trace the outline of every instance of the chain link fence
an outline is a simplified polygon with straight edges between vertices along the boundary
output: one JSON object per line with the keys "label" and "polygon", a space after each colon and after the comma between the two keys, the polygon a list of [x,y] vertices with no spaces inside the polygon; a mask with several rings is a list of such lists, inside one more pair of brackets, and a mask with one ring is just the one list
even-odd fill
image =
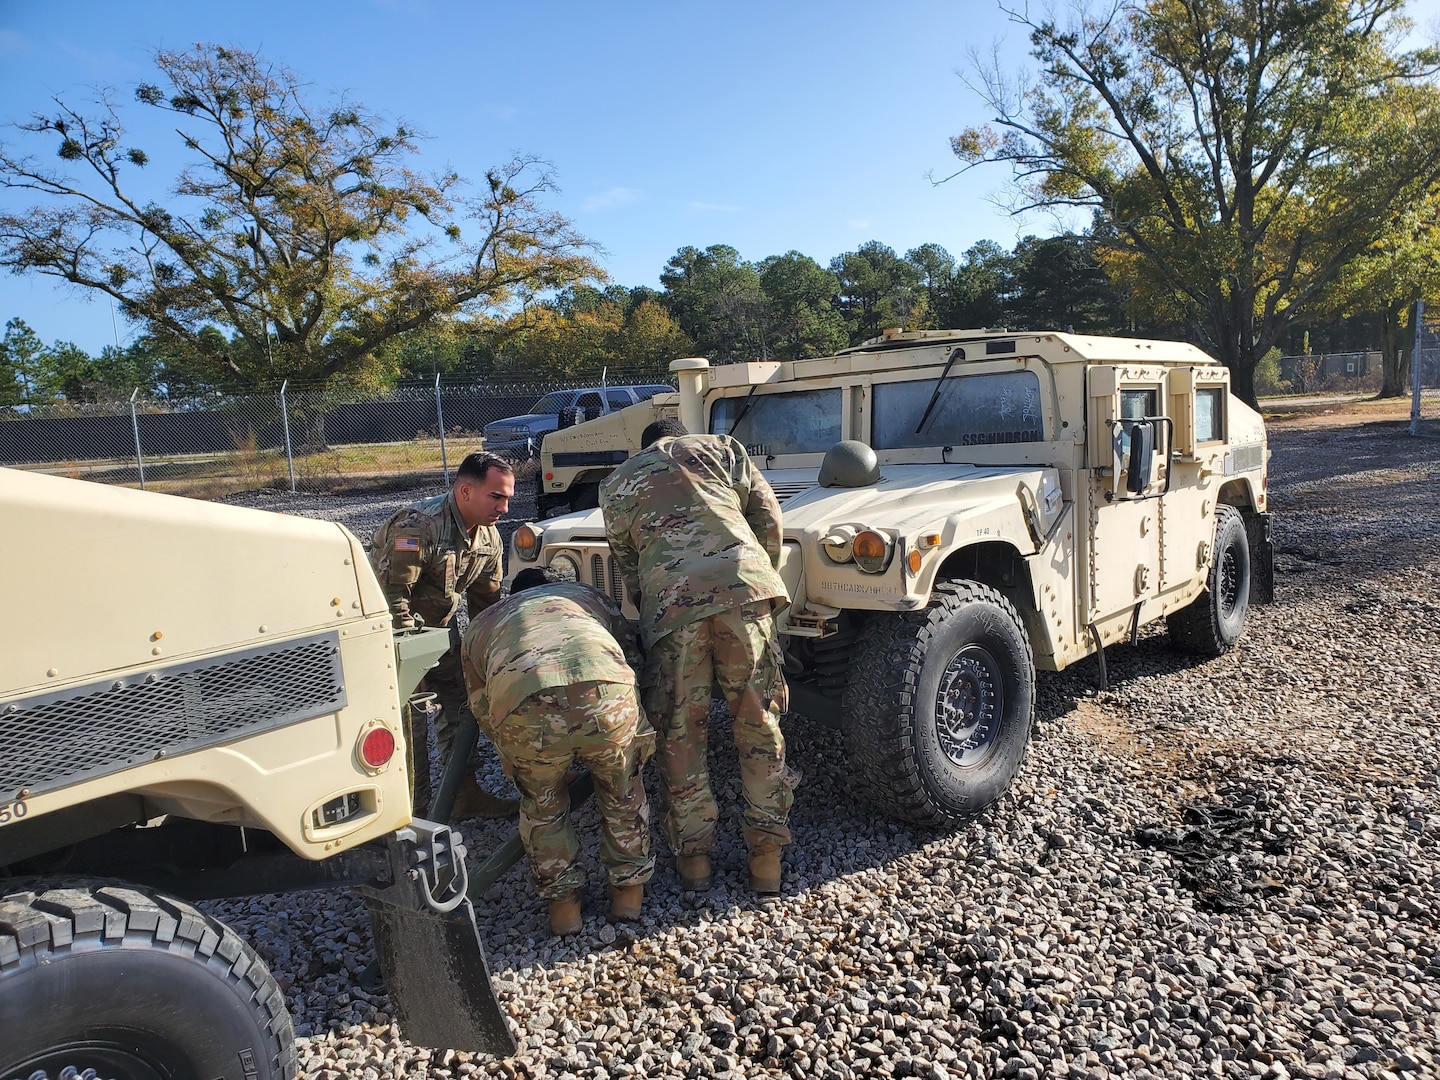
{"label": "chain link fence", "polygon": [[1412,354],[1412,401],[1410,431],[1412,435],[1440,438],[1440,313],[1424,315],[1423,310]]}
{"label": "chain link fence", "polygon": [[0,409],[0,465],[210,499],[265,488],[318,492],[396,488],[446,482],[465,455],[483,447],[483,428],[489,422],[527,413],[544,394],[585,384],[586,380],[545,380],[448,386],[438,378],[431,384],[399,386],[377,397],[286,385],[270,395],[227,396],[179,405],[145,398],[138,390],[130,399],[93,403],[48,403]]}

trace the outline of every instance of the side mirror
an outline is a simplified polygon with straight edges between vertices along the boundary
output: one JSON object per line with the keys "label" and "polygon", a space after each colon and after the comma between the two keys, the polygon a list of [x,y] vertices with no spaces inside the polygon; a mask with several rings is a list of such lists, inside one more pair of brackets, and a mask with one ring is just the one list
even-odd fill
{"label": "side mirror", "polygon": [[1129,455],[1126,468],[1127,480],[1126,485],[1129,492],[1133,494],[1142,493],[1148,489],[1152,481],[1153,465],[1156,437],[1155,422],[1147,419],[1132,422],[1129,428]]}

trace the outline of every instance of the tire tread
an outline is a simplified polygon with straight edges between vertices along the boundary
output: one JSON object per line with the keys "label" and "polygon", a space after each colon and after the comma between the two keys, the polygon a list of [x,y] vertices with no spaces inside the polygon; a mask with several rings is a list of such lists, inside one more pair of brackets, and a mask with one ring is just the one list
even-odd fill
{"label": "tire tread", "polygon": [[44,954],[68,948],[78,940],[87,938],[101,941],[101,948],[125,942],[172,952],[190,952],[201,963],[219,972],[228,983],[241,989],[266,1014],[262,1025],[271,1045],[255,1048],[268,1056],[274,1076],[290,1078],[298,1074],[298,1058],[292,1024],[283,993],[257,953],[229,927],[182,900],[133,887],[101,882],[68,883],[0,894],[0,978],[22,977],[24,967],[46,962]]}
{"label": "tire tread", "polygon": [[1033,672],[1033,650],[1018,613],[1010,601],[990,586],[964,580],[936,583],[930,605],[924,609],[871,620],[861,632],[853,674],[844,693],[845,730],[849,758],[860,793],[877,809],[925,828],[957,825],[973,815],[956,815],[937,805],[929,793],[914,753],[917,724],[915,704],[926,645],[941,623],[966,604],[982,601],[997,605],[1020,629],[1027,660]]}

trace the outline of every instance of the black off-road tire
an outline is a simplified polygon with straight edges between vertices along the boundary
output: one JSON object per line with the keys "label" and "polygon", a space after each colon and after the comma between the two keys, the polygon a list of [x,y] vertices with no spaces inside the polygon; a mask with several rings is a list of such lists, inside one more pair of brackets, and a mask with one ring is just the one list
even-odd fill
{"label": "black off-road tire", "polygon": [[298,1071],[293,1028],[282,992],[260,958],[231,929],[185,902],[136,887],[90,881],[0,894],[0,1080],[44,1075],[56,1079],[68,1068],[115,1080],[292,1080]]}
{"label": "black off-road tire", "polygon": [[1181,651],[1209,657],[1218,657],[1235,645],[1242,635],[1248,610],[1252,576],[1250,549],[1243,519],[1239,511],[1232,506],[1221,504],[1216,508],[1216,525],[1212,559],[1205,590],[1187,607],[1167,616],[1167,630],[1172,644]]}
{"label": "black off-road tire", "polygon": [[[849,759],[862,793],[875,808],[889,816],[926,827],[949,826],[974,817],[1006,793],[1024,758],[1033,719],[1035,674],[1032,648],[1017,610],[998,591],[976,582],[939,583],[926,610],[881,615],[867,622],[856,643],[843,702],[842,721]],[[962,711],[941,712],[940,698]]]}

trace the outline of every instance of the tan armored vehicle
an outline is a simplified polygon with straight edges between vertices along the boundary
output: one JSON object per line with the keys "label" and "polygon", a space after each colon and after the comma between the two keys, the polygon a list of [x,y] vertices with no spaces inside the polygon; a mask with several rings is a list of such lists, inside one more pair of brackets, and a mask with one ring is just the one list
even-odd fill
{"label": "tan armored vehicle", "polygon": [[406,1037],[423,1045],[507,1053],[514,1048],[493,995],[469,897],[464,848],[448,827],[412,817],[404,706],[419,678],[449,646],[447,630],[394,634],[384,595],[358,540],[340,525],[0,469],[0,563],[9,568],[5,599],[10,619],[0,660],[0,1079],[66,1076],[269,1079],[296,1075],[293,1030],[283,994],[256,954],[229,928],[193,906],[192,900],[348,885],[367,898],[382,973]]}
{"label": "tan armored vehicle", "polygon": [[[828,358],[711,367],[701,358],[674,362],[680,392],[547,437],[542,453],[542,489],[553,503],[577,486],[595,484],[639,445],[639,434],[655,416],[677,413],[691,430],[732,434],[743,442],[780,497],[786,522],[782,572],[793,600],[780,619],[793,700],[799,710],[819,715],[837,707],[859,785],[881,811],[921,824],[948,823],[973,815],[1003,794],[1021,763],[1031,730],[1035,669],[1058,670],[1098,652],[1103,680],[1104,646],[1136,637],[1141,627],[1163,618],[1177,648],[1217,656],[1239,640],[1249,602],[1269,599],[1273,562],[1266,501],[1267,442],[1261,417],[1230,393],[1229,371],[1192,346],[1164,341],[977,330],[894,332]],[[625,598],[597,510],[539,521],[516,532],[511,569],[538,559]]]}

